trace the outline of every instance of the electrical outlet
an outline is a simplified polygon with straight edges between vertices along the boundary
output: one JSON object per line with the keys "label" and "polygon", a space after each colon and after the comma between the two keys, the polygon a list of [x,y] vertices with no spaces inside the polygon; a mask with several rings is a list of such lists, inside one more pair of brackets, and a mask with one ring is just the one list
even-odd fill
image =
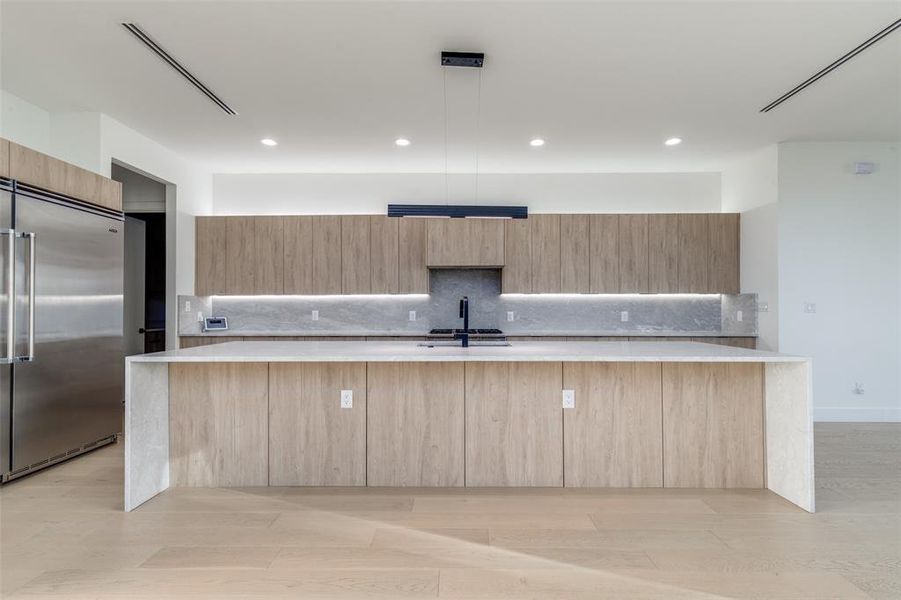
{"label": "electrical outlet", "polygon": [[736,321],[738,322],[742,322],[743,320],[743,311],[739,310],[736,313]]}
{"label": "electrical outlet", "polygon": [[622,322],[628,322],[629,320],[629,312],[627,311],[621,311],[620,315],[621,321]]}
{"label": "electrical outlet", "polygon": [[191,302],[189,301],[185,301],[185,306],[184,310],[186,313],[190,313],[191,311]]}
{"label": "electrical outlet", "polygon": [[197,320],[198,322],[202,322],[204,321],[204,317],[202,312],[198,311],[197,314]]}
{"label": "electrical outlet", "polygon": [[514,311],[507,311],[507,320],[508,322],[512,322],[515,320],[515,316]]}
{"label": "electrical outlet", "polygon": [[804,306],[804,312],[809,314],[813,314],[816,313],[816,304],[814,303],[805,303]]}
{"label": "electrical outlet", "polygon": [[562,392],[562,409],[573,409],[575,401],[575,395],[574,390],[568,389],[564,389]]}
{"label": "electrical outlet", "polygon": [[342,409],[348,409],[353,408],[353,390],[341,390],[340,399],[340,405]]}
{"label": "electrical outlet", "polygon": [[319,319],[319,311],[317,310],[312,310],[311,315],[311,320],[314,321],[318,321]]}
{"label": "electrical outlet", "polygon": [[865,394],[865,390],[863,384],[855,382],[852,392],[853,394],[858,395],[863,395]]}
{"label": "electrical outlet", "polygon": [[768,312],[768,303],[766,302],[758,302],[757,307],[757,311],[760,312]]}
{"label": "electrical outlet", "polygon": [[408,320],[411,321],[416,321],[417,317],[417,314],[415,310],[410,310],[412,311],[408,311]]}

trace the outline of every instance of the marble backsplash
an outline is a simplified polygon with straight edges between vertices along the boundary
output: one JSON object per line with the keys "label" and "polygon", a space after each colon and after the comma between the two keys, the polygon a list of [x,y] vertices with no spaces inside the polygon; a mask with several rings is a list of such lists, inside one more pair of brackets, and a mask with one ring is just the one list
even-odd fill
{"label": "marble backsplash", "polygon": [[[499,328],[509,335],[626,336],[757,336],[756,294],[721,295],[715,294],[501,294],[500,271],[491,269],[444,269],[430,271],[430,294],[326,296],[179,296],[179,335],[202,334],[198,314],[228,317],[230,330],[216,335],[269,336],[337,336],[423,335],[433,328],[463,327],[458,315],[459,298],[467,295],[470,300],[470,328]],[[313,320],[313,311],[318,311],[318,320]]]}

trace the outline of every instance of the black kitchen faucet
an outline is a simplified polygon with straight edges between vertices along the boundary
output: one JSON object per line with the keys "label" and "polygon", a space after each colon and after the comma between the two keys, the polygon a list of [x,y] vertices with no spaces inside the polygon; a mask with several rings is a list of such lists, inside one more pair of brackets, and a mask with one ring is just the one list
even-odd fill
{"label": "black kitchen faucet", "polygon": [[462,347],[469,347],[469,301],[468,296],[464,296],[460,301],[459,308],[459,317],[463,319],[463,328],[462,332],[456,333],[454,337],[461,340]]}

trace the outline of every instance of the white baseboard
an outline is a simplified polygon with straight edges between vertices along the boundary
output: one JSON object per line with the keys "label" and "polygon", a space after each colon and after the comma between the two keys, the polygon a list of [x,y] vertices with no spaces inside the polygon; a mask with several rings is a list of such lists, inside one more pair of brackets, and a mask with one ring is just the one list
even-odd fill
{"label": "white baseboard", "polygon": [[901,407],[897,408],[814,408],[814,421],[823,422],[901,422]]}

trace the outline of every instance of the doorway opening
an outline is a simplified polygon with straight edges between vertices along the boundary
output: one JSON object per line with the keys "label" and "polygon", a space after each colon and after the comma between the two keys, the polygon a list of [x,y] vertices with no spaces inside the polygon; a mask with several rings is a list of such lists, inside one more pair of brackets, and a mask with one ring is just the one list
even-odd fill
{"label": "doorway opening", "polygon": [[124,324],[124,342],[126,355],[163,351],[166,347],[166,292],[167,276],[166,269],[167,239],[166,184],[114,162],[111,169],[111,178],[122,183],[123,209],[125,213]]}

